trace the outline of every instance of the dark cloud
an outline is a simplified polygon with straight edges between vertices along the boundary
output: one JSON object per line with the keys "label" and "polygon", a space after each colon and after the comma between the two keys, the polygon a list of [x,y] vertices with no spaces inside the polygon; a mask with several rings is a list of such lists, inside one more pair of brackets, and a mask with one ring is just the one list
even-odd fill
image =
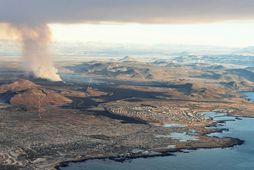
{"label": "dark cloud", "polygon": [[88,22],[113,21],[114,22],[131,22],[154,23],[165,23],[188,22],[206,22],[226,20],[233,20],[250,19],[254,18],[254,0],[0,0],[0,22],[25,23],[50,23],[54,22],[65,23]]}

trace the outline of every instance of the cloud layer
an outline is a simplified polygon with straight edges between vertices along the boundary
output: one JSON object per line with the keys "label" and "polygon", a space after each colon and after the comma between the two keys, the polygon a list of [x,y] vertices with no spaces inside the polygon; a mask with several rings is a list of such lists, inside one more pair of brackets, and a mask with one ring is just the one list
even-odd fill
{"label": "cloud layer", "polygon": [[150,23],[184,23],[207,22],[229,20],[233,20],[254,19],[254,0],[0,0],[0,22],[27,24],[48,23],[67,23],[90,22],[100,22],[104,21],[115,22],[127,22]]}

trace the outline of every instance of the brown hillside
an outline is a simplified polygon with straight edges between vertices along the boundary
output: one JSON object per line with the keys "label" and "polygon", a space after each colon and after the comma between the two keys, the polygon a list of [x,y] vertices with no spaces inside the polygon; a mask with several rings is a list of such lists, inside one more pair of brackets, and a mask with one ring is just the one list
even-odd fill
{"label": "brown hillside", "polygon": [[70,99],[66,97],[62,94],[56,91],[43,88],[37,85],[30,81],[26,80],[20,80],[15,82],[8,84],[0,86],[0,97],[3,101],[11,104],[12,105],[20,106],[33,107],[40,107],[52,105],[62,105],[73,102]]}

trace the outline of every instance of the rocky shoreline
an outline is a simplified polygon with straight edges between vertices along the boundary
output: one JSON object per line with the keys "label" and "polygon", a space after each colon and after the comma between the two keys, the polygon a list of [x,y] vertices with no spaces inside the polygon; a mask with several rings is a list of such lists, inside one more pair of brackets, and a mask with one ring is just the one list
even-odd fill
{"label": "rocky shoreline", "polygon": [[[91,160],[103,160],[107,159],[112,160],[118,162],[122,162],[134,159],[143,158],[163,157],[166,156],[172,156],[177,152],[186,152],[187,149],[188,150],[209,149],[218,148],[228,148],[233,147],[237,145],[241,145],[244,144],[244,141],[236,138],[228,138],[232,141],[226,145],[215,147],[206,147],[188,148],[182,148],[172,149],[169,151],[168,149],[162,150],[161,150],[159,154],[158,152],[154,151],[149,152],[145,151],[147,153],[129,155],[123,156],[102,157],[84,158],[85,159],[72,160],[61,162],[57,165],[54,168],[58,170],[61,170],[61,167],[68,167],[70,163],[74,163],[85,162]],[[183,151],[184,149],[185,151]]]}

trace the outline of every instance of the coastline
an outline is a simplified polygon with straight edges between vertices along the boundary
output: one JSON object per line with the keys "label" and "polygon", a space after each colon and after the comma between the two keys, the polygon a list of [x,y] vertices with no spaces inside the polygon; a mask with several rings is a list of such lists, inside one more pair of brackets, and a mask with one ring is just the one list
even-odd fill
{"label": "coastline", "polygon": [[[198,147],[193,147],[173,148],[170,149],[166,148],[160,148],[160,151],[152,149],[148,151],[143,151],[143,153],[140,153],[136,154],[130,153],[125,155],[113,156],[104,156],[84,158],[73,160],[69,160],[57,163],[57,165],[53,167],[57,170],[61,170],[61,167],[69,167],[71,163],[80,163],[92,160],[110,160],[118,162],[124,162],[130,160],[142,158],[149,158],[160,157],[173,156],[178,152],[184,153],[188,154],[188,151],[191,151],[203,149],[215,149],[219,148],[222,149],[227,148],[231,148],[245,143],[245,141],[237,138],[229,137],[225,137],[221,138],[219,137],[213,136],[213,138],[222,139],[228,139],[231,141],[220,146],[213,146],[209,145],[201,147],[197,146]],[[204,133],[203,136],[206,136],[213,133],[222,133],[225,131],[230,130],[226,128],[217,128],[210,132]],[[214,122],[207,126],[205,127],[217,127],[216,125],[223,122],[224,123],[228,121],[233,121],[231,120],[223,120],[225,121],[220,121]],[[233,116],[238,120],[244,117]],[[229,114],[227,114],[227,116],[232,116]],[[245,117],[246,118],[253,118],[251,117]]]}
{"label": "coastline", "polygon": [[[144,154],[128,156],[123,156],[119,157],[115,156],[107,157],[108,156],[102,157],[97,157],[87,158],[75,160],[69,160],[58,163],[54,168],[57,170],[61,170],[61,167],[68,167],[70,163],[76,163],[85,162],[91,160],[103,160],[107,159],[112,160],[118,162],[123,162],[131,159],[146,158],[161,157],[170,156],[174,156],[174,153],[179,152],[181,152],[186,153],[186,152],[182,150],[193,151],[191,150],[207,149],[212,149],[221,148],[221,149],[234,147],[235,146],[244,144],[244,141],[240,139],[236,138],[229,138],[233,140],[232,143],[226,145],[215,147],[205,147],[187,148],[178,148],[174,150],[164,150],[163,152],[159,153],[158,154],[155,150],[156,154]],[[152,150],[151,152],[153,152]],[[187,153],[188,154],[188,151]]]}

